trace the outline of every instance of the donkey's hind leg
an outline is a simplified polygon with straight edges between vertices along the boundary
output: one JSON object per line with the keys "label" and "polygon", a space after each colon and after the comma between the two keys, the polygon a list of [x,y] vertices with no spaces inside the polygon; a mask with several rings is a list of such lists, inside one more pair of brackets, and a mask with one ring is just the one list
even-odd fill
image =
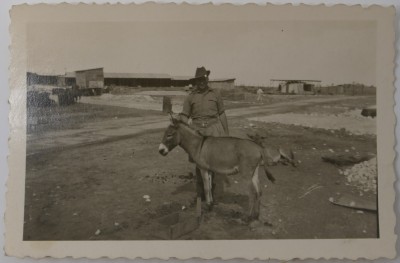
{"label": "donkey's hind leg", "polygon": [[205,198],[206,198],[206,203],[210,208],[213,202],[212,193],[212,177],[211,173],[206,170],[201,170],[201,173],[203,181]]}
{"label": "donkey's hind leg", "polygon": [[258,219],[259,217],[261,197],[262,194],[260,186],[258,171],[258,165],[257,167],[253,173],[251,180],[249,184],[249,218],[252,219]]}

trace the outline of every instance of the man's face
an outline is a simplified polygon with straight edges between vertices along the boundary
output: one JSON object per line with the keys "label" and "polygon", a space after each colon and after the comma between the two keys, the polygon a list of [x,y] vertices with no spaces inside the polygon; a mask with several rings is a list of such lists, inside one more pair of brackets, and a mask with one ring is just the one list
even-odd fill
{"label": "man's face", "polygon": [[205,90],[207,87],[208,82],[207,78],[201,78],[197,80],[196,81],[196,85],[199,90]]}

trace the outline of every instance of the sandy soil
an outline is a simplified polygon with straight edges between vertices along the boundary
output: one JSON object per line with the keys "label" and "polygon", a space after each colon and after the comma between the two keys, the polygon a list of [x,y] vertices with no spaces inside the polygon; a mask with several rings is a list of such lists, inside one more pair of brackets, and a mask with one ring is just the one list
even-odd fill
{"label": "sandy soil", "polygon": [[[139,109],[144,110],[162,111],[162,105],[163,97],[144,94],[122,95],[104,94],[100,96],[86,97],[82,97],[81,101],[82,103],[98,105],[105,105],[122,107]],[[183,96],[175,97],[171,100],[172,104],[172,108],[173,112],[181,112],[183,103]]]}
{"label": "sandy soil", "polygon": [[[160,226],[157,222],[163,216],[178,212],[194,218],[195,185],[191,173],[194,166],[187,161],[187,154],[178,147],[166,157],[157,154],[163,131],[159,130],[127,138],[50,152],[39,152],[27,158],[26,171],[26,192],[24,226],[24,240],[122,240],[159,239]],[[241,137],[257,134],[265,138],[265,143],[276,147],[291,148],[300,162],[299,167],[279,166],[270,167],[278,182],[271,184],[261,173],[261,183],[264,188],[260,221],[247,224],[242,220],[247,210],[248,200],[242,178],[233,175],[228,177],[228,183],[218,179],[218,184],[225,186],[217,192],[218,205],[211,211],[205,213],[203,222],[197,230],[180,237],[180,239],[256,239],[369,238],[378,237],[376,213],[335,206],[329,202],[329,198],[339,196],[345,193],[360,197],[360,191],[348,183],[337,167],[321,160],[321,154],[333,151],[339,153],[351,149],[353,153],[376,152],[376,137],[372,135],[355,135],[342,130],[337,131],[271,122],[254,122],[241,117],[228,118],[233,135]],[[364,192],[362,199],[376,203],[376,195]],[[115,110],[103,105],[104,116],[111,116]],[[118,108],[119,113],[114,116],[126,116],[130,108]],[[69,125],[78,130],[82,128],[83,123]],[[151,202],[145,201],[143,195],[149,195]],[[66,115],[75,115],[66,108]],[[310,186],[319,186],[309,193]],[[101,121],[102,117],[96,117],[95,121]],[[51,127],[42,133],[50,132]]]}
{"label": "sandy soil", "polygon": [[108,120],[132,118],[135,117],[162,116],[159,111],[154,111],[135,109],[127,107],[122,108],[115,105],[108,105],[108,106],[82,103],[73,104],[73,105],[60,107],[56,106],[53,106],[41,108],[37,107],[28,108],[27,113],[28,124],[33,118],[37,124],[33,127],[28,128],[28,135],[34,135],[68,129],[69,130],[82,128],[83,125],[89,123],[103,122]]}
{"label": "sandy soil", "polygon": [[189,94],[189,92],[183,91],[163,91],[150,90],[146,91],[140,91],[134,94],[141,95],[158,96],[185,96]]}
{"label": "sandy soil", "polygon": [[374,97],[367,97],[356,102],[347,100],[340,101],[333,103],[329,102],[322,105],[318,104],[299,109],[293,112],[282,114],[274,114],[266,116],[260,116],[249,118],[250,121],[275,122],[286,124],[291,124],[309,127],[312,128],[320,128],[330,130],[339,130],[344,129],[350,133],[361,135],[362,134],[367,134],[376,135],[376,118],[362,116],[361,112],[363,108],[374,104]]}
{"label": "sandy soil", "polygon": [[[163,96],[169,96],[173,105],[173,112],[181,112],[184,99],[188,92],[184,91],[170,90],[172,91],[154,90],[134,90],[124,89],[124,92],[128,92],[127,94],[123,93],[111,94],[113,93],[102,94],[101,96],[83,97],[81,98],[81,102],[86,104],[116,106],[119,107],[133,108],[143,110],[147,110],[162,111],[162,106]],[[309,96],[301,95],[297,96],[289,95],[265,95],[262,101],[256,101],[256,95],[246,92],[244,100],[224,100],[225,107],[228,109],[255,107],[281,103],[297,103],[303,101],[316,100],[321,99],[325,101],[331,100],[336,101],[338,98],[343,100],[343,96]],[[348,97],[346,99],[353,99],[356,97]],[[332,104],[328,106],[332,109]]]}
{"label": "sandy soil", "polygon": [[363,117],[361,115],[361,109],[347,114],[334,115],[328,114],[298,114],[294,113],[278,114],[268,116],[248,118],[250,120],[266,122],[277,122],[287,124],[291,124],[310,127],[321,128],[331,130],[336,130],[345,129],[351,133],[358,134],[376,134],[376,119]]}

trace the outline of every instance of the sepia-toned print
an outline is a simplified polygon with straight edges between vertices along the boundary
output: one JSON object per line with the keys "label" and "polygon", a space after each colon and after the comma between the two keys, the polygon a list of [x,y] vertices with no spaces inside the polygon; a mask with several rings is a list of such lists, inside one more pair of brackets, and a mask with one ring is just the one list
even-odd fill
{"label": "sepia-toned print", "polygon": [[[393,136],[392,67],[393,51],[383,47],[392,47],[393,33],[382,30],[391,22],[392,9],[351,7],[330,7],[255,7],[174,6],[154,5],[130,6],[125,11],[119,6],[53,6],[16,7],[12,12],[13,41],[23,24],[26,45],[13,44],[13,56],[22,49],[23,64],[13,78],[26,79],[23,88],[10,87],[27,100],[11,101],[12,113],[18,106],[23,110],[11,136],[11,167],[19,160],[18,171],[9,175],[19,180],[21,215],[20,244],[51,244],[45,249],[22,249],[22,255],[54,255],[52,247],[69,241],[65,256],[110,256],[118,241],[151,241],[156,243],[135,243],[144,249],[165,244],[189,246],[185,253],[172,251],[149,254],[131,251],[121,256],[168,257],[188,258],[200,255],[194,242],[201,241],[205,252],[218,240],[222,254],[209,253],[204,256],[290,259],[296,257],[350,258],[388,256],[393,238],[393,147]],[[292,254],[263,254],[262,244],[278,245],[278,240],[309,251],[306,256],[294,249]],[[260,248],[253,256],[227,250],[231,241],[256,242]],[[115,20],[89,18],[107,9]],[[90,252],[83,252],[71,241],[84,241]],[[352,252],[342,252],[346,240],[354,240]],[[91,241],[105,241],[102,251],[91,247]],[[378,247],[371,255],[357,247]],[[326,18],[311,18],[314,11],[327,14]],[[160,7],[167,9],[164,15],[157,16],[153,13]],[[24,139],[13,149],[18,132]],[[188,11],[172,19],[169,13]],[[316,240],[322,250],[311,251]],[[226,12],[219,17],[214,14],[215,9]],[[133,16],[141,12],[148,12],[148,17]],[[261,19],[248,19],[251,12]],[[8,197],[7,214],[13,201]],[[347,19],[333,19],[339,13]],[[286,8],[294,16],[284,15]],[[132,17],[124,20],[129,10]],[[39,10],[45,15],[38,20]],[[22,13],[29,15],[19,21]],[[14,67],[19,67],[14,57]]]}

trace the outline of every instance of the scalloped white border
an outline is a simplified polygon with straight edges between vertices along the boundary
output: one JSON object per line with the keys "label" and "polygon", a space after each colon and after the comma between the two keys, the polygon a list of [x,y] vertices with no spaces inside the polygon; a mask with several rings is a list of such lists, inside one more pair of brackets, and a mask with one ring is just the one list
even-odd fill
{"label": "scalloped white border", "polygon": [[[195,257],[206,259],[216,258],[229,259],[235,258],[256,259],[275,259],[288,260],[294,258],[356,259],[360,258],[375,259],[381,257],[394,257],[396,236],[394,232],[395,218],[393,209],[394,199],[393,183],[395,178],[393,168],[394,148],[394,102],[393,98],[394,40],[394,9],[372,6],[367,9],[356,6],[340,5],[328,8],[321,5],[311,7],[303,5],[296,7],[290,5],[261,7],[254,4],[248,4],[240,7],[226,4],[216,7],[209,4],[194,7],[188,4],[174,5],[176,4],[164,5],[150,3],[143,5],[121,5],[117,6],[99,5],[94,8],[90,5],[68,5],[64,4],[52,5],[20,6],[11,11],[12,23],[10,29],[12,36],[12,59],[10,67],[10,87],[18,87],[10,90],[10,146],[9,166],[10,176],[8,182],[6,224],[6,254],[19,257],[30,256],[36,258],[47,256],[62,258],[67,256],[95,258],[102,257],[116,258],[121,257],[134,258],[138,257],[167,259],[172,257],[186,259]],[[267,13],[270,20],[277,16],[282,20],[286,14],[292,19],[306,19],[305,15],[311,10],[318,9],[324,19],[372,19],[377,21],[378,28],[377,83],[383,83],[377,98],[378,109],[378,153],[379,171],[380,179],[379,189],[380,225],[381,239],[305,240],[222,241],[80,241],[22,242],[23,198],[24,173],[25,153],[25,88],[26,57],[25,50],[25,26],[27,22],[38,21],[58,21],[74,19],[76,21],[89,21],[94,19],[131,20],[150,19],[153,10],[163,8],[163,13],[157,12],[157,17],[151,18],[159,20],[177,19],[176,12],[179,8],[180,21],[203,18],[205,13],[211,19],[243,19]],[[85,17],[65,16],[65,9],[83,8],[88,12]]]}

